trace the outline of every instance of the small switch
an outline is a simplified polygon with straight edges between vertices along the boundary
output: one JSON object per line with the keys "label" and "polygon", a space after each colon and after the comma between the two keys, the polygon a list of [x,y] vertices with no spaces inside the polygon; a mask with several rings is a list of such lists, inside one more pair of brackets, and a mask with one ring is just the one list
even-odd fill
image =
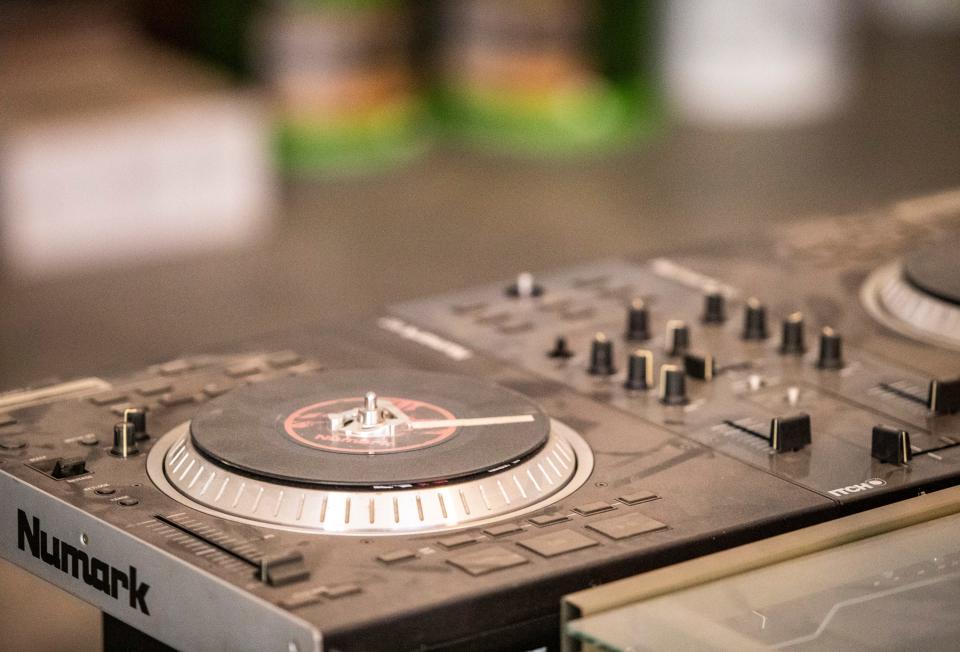
{"label": "small switch", "polygon": [[871,447],[871,456],[881,462],[893,464],[906,464],[912,459],[912,450],[908,431],[877,424],[872,430]]}
{"label": "small switch", "polygon": [[553,348],[547,352],[547,357],[558,359],[567,359],[574,356],[574,352],[569,347],[567,339],[563,336],[558,336],[555,340]]}

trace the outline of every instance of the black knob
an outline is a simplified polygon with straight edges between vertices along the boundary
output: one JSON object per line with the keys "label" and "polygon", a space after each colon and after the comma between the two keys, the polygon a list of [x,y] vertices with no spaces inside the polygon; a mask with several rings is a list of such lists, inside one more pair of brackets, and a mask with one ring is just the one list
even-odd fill
{"label": "black knob", "polygon": [[130,422],[124,421],[114,425],[114,441],[113,446],[110,451],[113,455],[124,458],[139,453],[134,434],[134,426]]}
{"label": "black knob", "polygon": [[588,372],[592,375],[606,376],[613,375],[616,371],[613,360],[613,349],[612,342],[602,333],[597,333],[592,341],[590,355],[590,361]]}
{"label": "black knob", "polygon": [[765,340],[768,336],[766,320],[766,309],[757,298],[751,298],[746,301],[744,312],[744,328],[742,336],[743,340]]}
{"label": "black knob", "polygon": [[637,298],[632,301],[628,311],[626,335],[627,339],[633,341],[645,341],[650,338],[649,329],[649,313],[642,299]]}
{"label": "black knob", "polygon": [[824,327],[821,332],[819,353],[817,367],[828,370],[836,370],[842,368],[844,365],[842,354],[842,337],[829,327]]}
{"label": "black knob", "polygon": [[704,312],[702,316],[702,322],[706,324],[721,324],[726,321],[725,308],[725,297],[719,292],[708,292],[704,298]]}
{"label": "black knob", "polygon": [[628,364],[628,369],[627,378],[624,384],[625,388],[632,390],[645,390],[651,387],[653,383],[653,354],[648,350],[638,349],[630,353]]}
{"label": "black knob", "polygon": [[555,341],[553,348],[546,353],[548,357],[560,359],[567,359],[573,356],[574,352],[570,349],[567,341],[564,336],[558,336]]}
{"label": "black knob", "polygon": [[661,366],[660,373],[660,401],[667,405],[683,405],[689,402],[686,394],[685,379],[685,375],[682,369],[675,365],[668,365],[666,364]]}
{"label": "black knob", "polygon": [[781,354],[795,355],[803,355],[806,350],[805,343],[803,314],[796,312],[785,319],[782,326],[782,335],[781,344],[779,349]]}
{"label": "black knob", "polygon": [[123,420],[133,425],[134,432],[134,440],[139,441],[149,439],[146,424],[146,411],[142,408],[129,408],[123,411]]}
{"label": "black knob", "polygon": [[669,356],[680,356],[684,354],[690,346],[690,333],[689,328],[686,323],[680,320],[672,320],[667,322],[666,341],[666,350]]}
{"label": "black knob", "polygon": [[960,411],[960,377],[950,380],[932,380],[929,385],[927,401],[927,406],[934,415],[945,415],[954,413]]}
{"label": "black knob", "polygon": [[901,429],[878,424],[872,429],[871,446],[871,456],[881,462],[895,464],[907,464],[911,459],[913,454],[910,441],[909,433]]}
{"label": "black knob", "polygon": [[770,445],[778,452],[793,451],[800,450],[811,443],[811,420],[809,414],[801,413],[790,417],[779,417],[772,419],[770,429]]}

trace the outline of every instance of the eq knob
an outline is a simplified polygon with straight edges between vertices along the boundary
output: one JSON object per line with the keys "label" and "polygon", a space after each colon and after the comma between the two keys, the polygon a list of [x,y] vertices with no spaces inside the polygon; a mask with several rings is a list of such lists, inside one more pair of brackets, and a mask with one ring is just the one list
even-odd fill
{"label": "eq knob", "polygon": [[648,350],[638,349],[630,353],[628,364],[627,378],[624,384],[625,388],[631,390],[645,390],[650,388],[653,383],[653,354]]}
{"label": "eq knob", "polygon": [[627,318],[626,339],[633,341],[645,341],[650,338],[649,329],[649,312],[642,299],[637,298],[632,301],[628,311]]}
{"label": "eq knob", "polygon": [[666,331],[665,346],[667,354],[673,357],[682,355],[687,351],[690,346],[690,330],[686,323],[680,320],[671,320],[667,322]]}
{"label": "eq knob", "polygon": [[830,327],[824,327],[821,332],[817,367],[821,369],[830,370],[836,370],[842,368],[844,365],[842,353],[842,341],[841,336]]}
{"label": "eq knob", "polygon": [[588,374],[599,376],[606,376],[613,375],[616,371],[613,360],[613,347],[612,342],[608,339],[604,333],[597,333],[594,338],[591,344],[589,365],[588,370]]}
{"label": "eq knob", "polygon": [[752,297],[747,300],[744,310],[744,326],[742,338],[749,341],[765,340],[768,336],[766,318],[766,309],[757,298]]}
{"label": "eq knob", "polygon": [[536,282],[534,276],[528,272],[521,272],[514,283],[507,287],[506,292],[509,297],[521,298],[540,297],[544,292],[543,287]]}
{"label": "eq knob", "polygon": [[142,441],[150,438],[147,429],[146,411],[142,408],[129,408],[123,411],[123,420],[128,423],[132,424],[134,432],[133,436],[136,441]]}
{"label": "eq knob", "polygon": [[679,366],[666,364],[661,366],[660,371],[660,390],[659,397],[662,404],[675,406],[687,404],[689,401],[686,394],[685,377],[684,372]]}
{"label": "eq knob", "polygon": [[139,452],[136,441],[134,428],[133,424],[127,421],[116,423],[114,429],[114,439],[113,446],[110,451],[111,454],[122,458],[126,458]]}
{"label": "eq knob", "polygon": [[725,298],[723,294],[718,291],[709,291],[704,297],[704,312],[702,316],[702,322],[706,324],[720,324],[724,323],[726,319],[725,306]]}
{"label": "eq knob", "polygon": [[804,330],[804,322],[803,315],[799,312],[794,312],[783,321],[781,343],[779,350],[781,354],[790,355],[802,355],[806,352]]}

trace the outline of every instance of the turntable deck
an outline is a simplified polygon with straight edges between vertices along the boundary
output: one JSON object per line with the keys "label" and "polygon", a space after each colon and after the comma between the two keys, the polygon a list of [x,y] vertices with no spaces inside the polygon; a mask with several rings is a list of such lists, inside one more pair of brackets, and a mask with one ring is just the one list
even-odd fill
{"label": "turntable deck", "polygon": [[[950,294],[924,295],[940,312],[912,316],[884,297],[872,274],[881,267],[917,292],[927,292],[930,269],[892,261],[957,229],[955,219],[905,223],[893,212],[866,222],[853,218],[805,226],[806,241],[786,232],[730,256],[603,262],[401,305],[364,324],[292,332],[227,351],[169,361],[129,375],[19,391],[0,396],[0,554],[166,645],[181,649],[365,649],[517,648],[556,644],[560,599],[566,593],[947,486],[960,481],[959,353],[948,342],[958,332],[941,327],[957,307]],[[893,311],[914,330],[876,320]]]}

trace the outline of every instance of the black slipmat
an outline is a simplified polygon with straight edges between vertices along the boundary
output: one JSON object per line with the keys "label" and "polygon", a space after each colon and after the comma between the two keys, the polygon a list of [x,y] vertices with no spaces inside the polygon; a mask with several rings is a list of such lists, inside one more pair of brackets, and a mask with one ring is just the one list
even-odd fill
{"label": "black slipmat", "polygon": [[[202,408],[192,420],[190,429],[194,444],[201,452],[225,465],[252,474],[301,483],[349,486],[367,486],[429,483],[477,474],[530,455],[544,444],[549,433],[549,420],[534,403],[513,391],[482,380],[404,369],[330,372],[251,385],[221,396]],[[415,450],[369,455],[321,450],[298,443],[284,434],[284,420],[293,412],[311,404],[349,397],[361,397],[370,390],[383,397],[400,396],[439,405],[460,418],[472,418],[528,414],[535,418],[528,423],[460,428],[440,443]]]}

